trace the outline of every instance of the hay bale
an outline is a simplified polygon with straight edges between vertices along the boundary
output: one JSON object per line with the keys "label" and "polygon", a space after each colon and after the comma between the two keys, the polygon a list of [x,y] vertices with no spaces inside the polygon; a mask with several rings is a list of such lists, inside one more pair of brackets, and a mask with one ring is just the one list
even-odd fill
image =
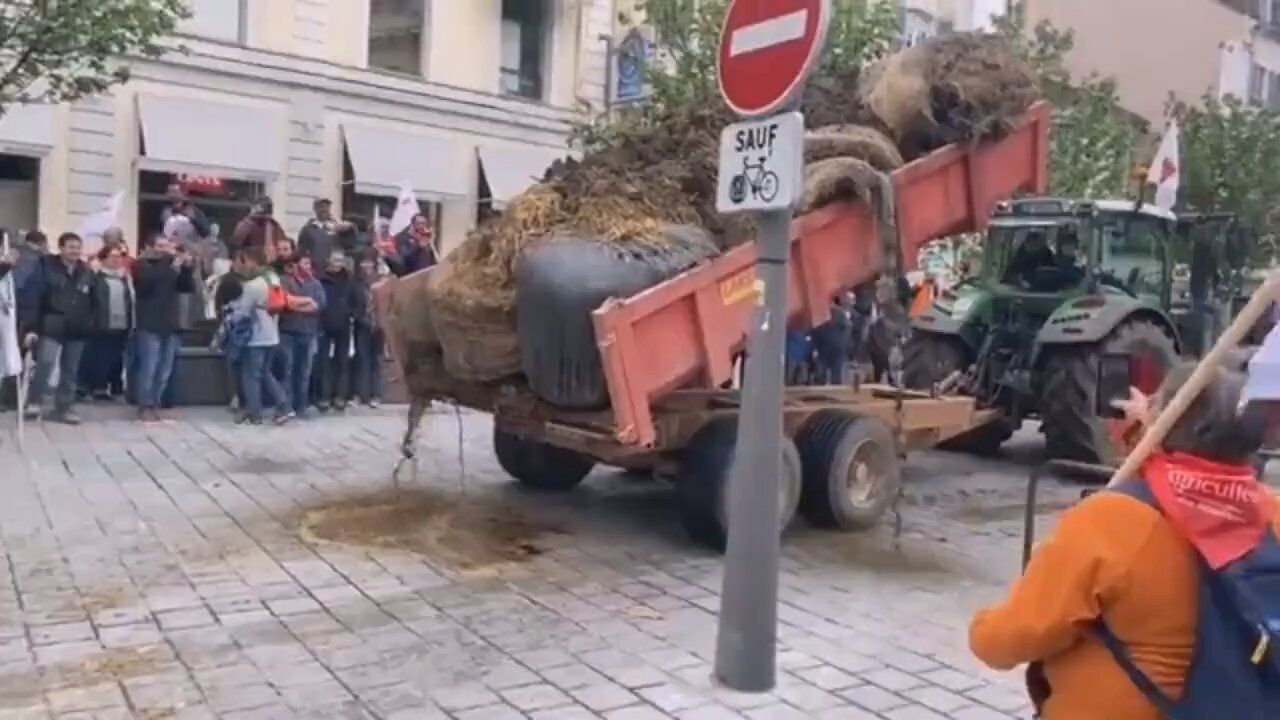
{"label": "hay bale", "polygon": [[1000,36],[975,33],[952,33],[928,39],[923,44],[896,52],[866,74],[860,97],[876,118],[889,128],[905,158],[909,160],[952,142],[974,142],[998,138],[1011,129],[1013,125],[1039,97],[1039,88],[1031,70]]}
{"label": "hay bale", "polygon": [[891,138],[875,128],[853,125],[849,126],[827,126],[806,133],[804,147],[806,163],[813,163],[834,157],[849,156],[864,160],[882,172],[889,172],[904,165],[903,157]]}
{"label": "hay bale", "polygon": [[861,87],[861,99],[871,113],[890,130],[899,141],[906,134],[917,131],[922,125],[931,127],[929,73],[930,56],[923,45],[904,49],[889,56],[875,65],[869,70]]}
{"label": "hay bale", "polygon": [[466,382],[489,382],[520,373],[520,359],[513,298],[486,297],[459,281],[459,267],[453,263],[452,256],[434,268],[429,290],[432,323],[440,344],[444,369],[452,378]]}
{"label": "hay bale", "polygon": [[845,156],[821,160],[806,167],[804,193],[797,214],[804,214],[841,200],[859,199],[868,203],[873,202],[874,194],[880,183],[880,173],[869,162],[853,157]]}

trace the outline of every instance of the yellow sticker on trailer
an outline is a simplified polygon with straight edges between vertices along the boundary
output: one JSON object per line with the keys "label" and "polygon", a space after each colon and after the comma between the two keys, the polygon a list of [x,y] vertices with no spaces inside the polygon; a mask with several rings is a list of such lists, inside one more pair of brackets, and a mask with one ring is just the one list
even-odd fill
{"label": "yellow sticker on trailer", "polygon": [[723,305],[727,307],[758,297],[761,290],[761,284],[756,281],[753,267],[720,282],[719,287]]}

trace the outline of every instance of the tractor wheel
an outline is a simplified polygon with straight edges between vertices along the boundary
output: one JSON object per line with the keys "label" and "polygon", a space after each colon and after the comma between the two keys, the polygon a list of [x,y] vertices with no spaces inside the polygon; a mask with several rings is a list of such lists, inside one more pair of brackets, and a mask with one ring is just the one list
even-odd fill
{"label": "tractor wheel", "polygon": [[[697,543],[723,553],[727,540],[727,518],[728,488],[734,462],[737,428],[737,418],[717,418],[707,423],[693,435],[680,462],[677,489],[682,523],[690,537]],[[802,481],[800,459],[794,443],[789,439],[783,438],[783,476],[779,481],[781,527],[785,529],[794,517],[800,498]]]}
{"label": "tractor wheel", "polygon": [[901,483],[901,470],[893,435],[884,423],[874,418],[862,417],[838,410],[825,410],[814,414],[796,437],[803,470],[803,489],[801,511],[814,526],[847,531],[859,531],[873,528],[898,494]]}
{"label": "tractor wheel", "polygon": [[[945,335],[916,331],[908,342],[904,353],[903,380],[907,388],[928,391],[955,372],[966,369],[969,363],[967,351],[960,340]],[[1012,436],[1012,430],[1007,423],[995,422],[960,435],[939,446],[944,449],[986,456],[997,454],[1000,446]]]}
{"label": "tractor wheel", "polygon": [[543,491],[565,492],[573,489],[583,481],[597,463],[594,459],[571,450],[556,447],[543,442],[511,433],[495,426],[493,437],[494,450],[500,467],[527,488]]}
{"label": "tractor wheel", "polygon": [[1096,414],[1099,359],[1104,354],[1124,354],[1130,357],[1132,383],[1145,393],[1153,393],[1178,358],[1174,342],[1157,324],[1144,320],[1133,320],[1119,326],[1099,344],[1058,347],[1047,353],[1044,365],[1040,412],[1047,453],[1050,458],[1113,466],[1121,460],[1122,450],[1116,447],[1108,432],[1108,421]]}

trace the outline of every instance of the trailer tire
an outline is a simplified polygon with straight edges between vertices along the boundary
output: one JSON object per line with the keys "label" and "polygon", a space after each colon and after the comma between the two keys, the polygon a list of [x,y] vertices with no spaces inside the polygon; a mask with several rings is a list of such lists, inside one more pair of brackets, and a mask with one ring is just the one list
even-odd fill
{"label": "trailer tire", "polygon": [[1122,353],[1134,356],[1141,354],[1150,358],[1162,378],[1179,358],[1172,338],[1159,326],[1147,320],[1137,319],[1120,325],[1099,344],[1056,347],[1046,354],[1040,403],[1042,428],[1046,441],[1046,454],[1053,459],[1062,459],[1109,466],[1116,465],[1120,454],[1108,433],[1106,420],[1096,415],[1096,398],[1100,356],[1105,353]]}
{"label": "trailer tire", "polygon": [[[734,462],[738,419],[730,417],[712,419],[696,432],[689,442],[679,467],[677,490],[681,521],[690,538],[696,543],[720,552],[725,550],[727,539],[727,492]],[[783,438],[783,477],[780,483],[781,525],[784,530],[795,516],[801,494],[802,478],[800,457],[795,445],[789,438]]]}
{"label": "trailer tire", "polygon": [[[956,371],[964,370],[970,364],[967,352],[961,341],[953,337],[927,332],[915,331],[907,344],[903,362],[903,382],[906,387],[917,390],[928,391]],[[995,422],[974,429],[938,445],[941,449],[983,456],[997,455],[1002,444],[1012,436],[1013,428],[1006,422]]]}
{"label": "trailer tire", "polygon": [[534,490],[553,492],[567,492],[577,487],[591,471],[597,462],[593,458],[574,451],[553,446],[544,442],[515,434],[494,426],[493,442],[495,454],[502,469],[524,486]]}
{"label": "trailer tire", "polygon": [[815,413],[796,436],[804,473],[801,513],[815,526],[847,532],[874,528],[897,496],[901,487],[901,468],[893,434],[884,423],[874,418],[858,416],[841,410],[826,410]]}

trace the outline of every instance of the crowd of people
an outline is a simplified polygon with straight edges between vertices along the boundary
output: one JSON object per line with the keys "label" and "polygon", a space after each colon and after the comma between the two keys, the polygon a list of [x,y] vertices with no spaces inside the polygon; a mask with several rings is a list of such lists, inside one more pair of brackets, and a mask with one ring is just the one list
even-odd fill
{"label": "crowd of people", "polygon": [[[273,217],[272,200],[262,197],[224,242],[210,237],[210,223],[176,183],[161,218],[163,229],[135,258],[118,227],[103,233],[101,249],[86,258],[83,239],[75,233],[61,233],[52,249],[44,233],[29,231],[0,258],[0,278],[12,273],[22,349],[34,360],[25,403],[26,417],[78,425],[77,402],[88,399],[129,402],[144,423],[161,419],[161,410],[173,405],[175,370],[184,338],[191,338],[189,318],[205,312],[214,329],[212,345],[226,355],[231,407],[242,424],[260,424],[270,415],[277,424],[345,408],[356,401],[375,408],[381,400],[384,339],[373,306],[373,287],[388,275],[404,275],[432,266],[438,257],[427,217],[416,216],[408,228],[392,238],[382,229],[334,219],[330,200],[315,200],[313,216],[293,240]],[[5,391],[7,404],[16,405],[17,390],[12,383]]]}

